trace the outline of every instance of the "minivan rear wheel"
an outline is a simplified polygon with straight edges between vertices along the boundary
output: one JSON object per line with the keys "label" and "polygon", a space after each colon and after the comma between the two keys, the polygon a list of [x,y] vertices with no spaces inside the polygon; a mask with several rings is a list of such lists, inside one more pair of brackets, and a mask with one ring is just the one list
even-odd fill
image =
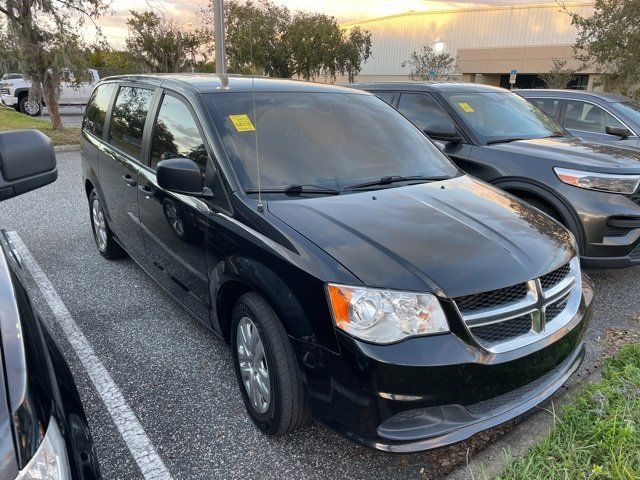
{"label": "minivan rear wheel", "polygon": [[280,435],[294,431],[310,422],[304,387],[289,338],[283,326],[275,313],[265,300],[256,293],[250,292],[241,296],[235,305],[232,314],[231,339],[234,368],[245,406],[251,418],[261,431],[269,435]]}
{"label": "minivan rear wheel", "polygon": [[92,229],[97,248],[100,254],[107,259],[112,260],[122,257],[125,253],[121,246],[116,242],[107,222],[101,202],[94,188],[89,195],[89,206]]}

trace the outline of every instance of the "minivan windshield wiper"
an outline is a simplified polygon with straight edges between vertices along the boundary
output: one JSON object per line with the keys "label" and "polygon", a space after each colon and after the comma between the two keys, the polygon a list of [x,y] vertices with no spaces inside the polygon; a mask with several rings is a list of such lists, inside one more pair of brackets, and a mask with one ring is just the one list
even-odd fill
{"label": "minivan windshield wiper", "polygon": [[389,185],[395,183],[407,181],[411,181],[426,182],[442,180],[450,178],[449,176],[419,176],[421,175],[413,176],[403,176],[396,175],[392,176],[386,176],[377,180],[355,184],[345,187],[345,191],[364,189],[376,186]]}
{"label": "minivan windshield wiper", "polygon": [[526,138],[514,137],[512,138],[505,138],[493,140],[487,142],[487,145],[503,143],[509,143],[517,141],[525,140],[529,140]]}
{"label": "minivan windshield wiper", "polygon": [[[282,187],[265,187],[260,189],[260,193],[283,193],[287,195],[317,194],[337,195],[341,193],[339,190],[321,186],[309,184],[295,184]],[[246,190],[246,193],[258,193],[258,189],[254,188]]]}

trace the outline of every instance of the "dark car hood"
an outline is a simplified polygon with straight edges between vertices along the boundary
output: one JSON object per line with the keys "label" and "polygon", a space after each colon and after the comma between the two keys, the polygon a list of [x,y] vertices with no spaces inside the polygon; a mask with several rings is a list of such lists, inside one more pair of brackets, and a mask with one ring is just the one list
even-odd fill
{"label": "dark car hood", "polygon": [[268,207],[269,211],[328,253],[368,286],[419,291],[441,291],[452,297],[504,287],[534,278],[562,264],[573,255],[569,233],[546,216],[526,206],[511,196],[469,176],[463,176],[451,180],[366,192],[308,199],[270,201]]}
{"label": "dark car hood", "polygon": [[555,161],[558,166],[567,166],[572,163],[576,167],[583,167],[587,166],[597,171],[615,171],[621,173],[640,173],[640,150],[629,147],[629,148],[583,141],[574,137],[559,137],[516,141],[491,145],[485,148],[521,155],[526,155],[545,158]]}

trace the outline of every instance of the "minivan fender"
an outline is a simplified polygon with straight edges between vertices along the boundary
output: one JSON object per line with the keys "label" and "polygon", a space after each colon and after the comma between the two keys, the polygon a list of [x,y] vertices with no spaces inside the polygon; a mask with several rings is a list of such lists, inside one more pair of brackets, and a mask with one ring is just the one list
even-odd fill
{"label": "minivan fender", "polygon": [[[264,297],[277,314],[288,334],[292,337],[314,343],[321,341],[313,327],[313,323],[294,292],[283,278],[271,268],[256,259],[245,256],[230,256],[218,263],[210,274],[210,290],[211,298],[216,300],[212,310],[212,326],[228,341],[230,337],[231,318],[233,307],[240,296],[245,293],[252,291]],[[329,314],[326,299],[322,294],[323,299],[318,299],[318,305],[307,305],[307,309],[322,309],[322,304]],[[330,329],[330,322],[323,326],[317,325],[317,328]],[[322,292],[323,288],[313,288],[313,290]],[[337,343],[334,332],[333,340]]]}

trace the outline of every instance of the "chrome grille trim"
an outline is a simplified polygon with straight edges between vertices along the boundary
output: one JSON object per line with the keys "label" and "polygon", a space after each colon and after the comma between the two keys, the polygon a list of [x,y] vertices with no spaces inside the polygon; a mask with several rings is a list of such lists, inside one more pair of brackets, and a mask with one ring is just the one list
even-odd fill
{"label": "chrome grille trim", "polygon": [[[527,288],[526,298],[497,307],[486,308],[468,313],[459,310],[456,303],[456,307],[468,330],[478,344],[490,352],[499,353],[519,348],[547,337],[566,325],[574,318],[578,310],[582,295],[582,284],[579,258],[577,257],[569,261],[569,268],[566,276],[549,288],[543,289],[540,277],[526,282]],[[489,325],[498,325],[525,315],[531,315],[531,329],[527,333],[490,343],[473,334],[475,329]],[[554,305],[565,300],[565,307],[552,318],[548,319],[551,324],[547,324],[546,311],[547,307]],[[505,324],[505,331],[509,330]],[[564,266],[559,268],[567,270]]]}

